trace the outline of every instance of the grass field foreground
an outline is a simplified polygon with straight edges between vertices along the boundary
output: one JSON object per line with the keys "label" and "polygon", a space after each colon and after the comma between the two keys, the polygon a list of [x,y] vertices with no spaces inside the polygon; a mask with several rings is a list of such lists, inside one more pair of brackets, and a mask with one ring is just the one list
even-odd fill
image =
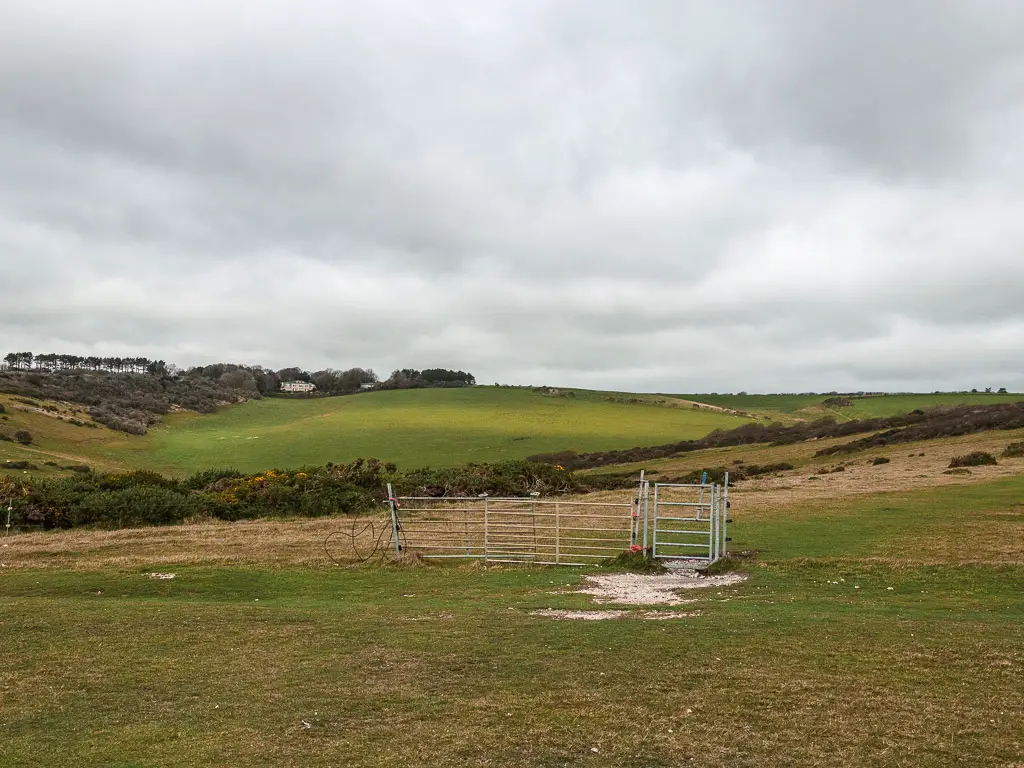
{"label": "grass field foreground", "polygon": [[[255,522],[113,532],[76,532],[14,536],[0,552],[0,625],[9,662],[2,670],[3,766],[383,765],[808,766],[1018,766],[1024,756],[1024,472],[962,485],[789,501],[781,489],[752,492],[770,501],[747,513],[742,492],[735,497],[731,533],[747,582],[694,594],[692,605],[659,609],[675,619],[563,622],[532,615],[535,610],[593,608],[590,599],[572,591],[586,573],[577,569],[458,566],[335,567],[322,551],[323,535],[348,521]],[[174,572],[175,579],[152,579],[151,571]]]}

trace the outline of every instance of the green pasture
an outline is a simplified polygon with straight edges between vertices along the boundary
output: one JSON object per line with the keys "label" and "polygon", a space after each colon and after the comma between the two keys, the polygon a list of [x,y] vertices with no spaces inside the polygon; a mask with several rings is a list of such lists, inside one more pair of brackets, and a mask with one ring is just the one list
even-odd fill
{"label": "green pasture", "polygon": [[628,447],[699,437],[716,428],[730,428],[744,422],[735,416],[651,404],[614,402],[590,393],[576,398],[543,395],[526,390],[479,387],[464,389],[432,389],[377,392],[346,397],[307,399],[270,398],[224,409],[213,415],[171,414],[147,436],[115,450],[129,464],[182,474],[212,467],[232,467],[246,471],[344,461],[371,455],[406,467],[455,465],[524,457],[541,452],[571,449],[586,451]]}
{"label": "green pasture", "polygon": [[824,407],[823,402],[831,396],[825,395],[782,394],[718,395],[694,394],[673,395],[677,397],[740,411],[785,422],[798,418],[817,418],[830,415],[841,418],[856,419],[891,416],[918,409],[922,410],[939,405],[962,404],[985,404],[1022,401],[1024,395],[1017,394],[967,393],[950,393],[928,394],[910,393],[860,396],[850,397],[852,403],[851,407],[835,408]]}
{"label": "green pasture", "polygon": [[7,766],[386,766],[390,765],[613,766],[1017,766],[1024,757],[1024,477],[916,493],[879,494],[781,510],[769,517],[748,519],[734,506],[733,546],[747,551],[739,566],[751,577],[741,585],[698,592],[668,620],[556,621],[529,614],[538,608],[593,609],[590,599],[571,591],[584,575],[580,570],[421,566],[284,569],[177,567],[175,580],[151,580],[144,573],[164,567],[97,570],[7,569],[0,578],[0,624],[6,662],[0,670],[0,764]]}
{"label": "green pasture", "polygon": [[[478,387],[377,392],[345,397],[300,399],[273,398],[224,408],[215,414],[171,413],[144,437],[71,424],[40,413],[24,412],[10,395],[0,395],[6,410],[0,431],[12,435],[16,429],[27,428],[35,439],[30,447],[0,440],[0,470],[5,461],[31,461],[47,472],[60,472],[70,464],[85,463],[100,471],[145,468],[178,475],[215,467],[232,467],[246,471],[343,461],[372,456],[395,462],[403,467],[440,466],[514,458],[562,450],[590,451],[645,446],[701,437],[714,429],[729,429],[746,422],[741,416],[692,408],[671,397],[572,390],[553,395],[512,388]],[[1012,402],[1022,395],[945,395],[878,395],[854,399],[852,407],[829,411],[820,404],[824,396],[784,395],[686,395],[680,397],[748,412],[757,418],[786,421],[824,416],[850,418],[889,415],[940,404]]]}

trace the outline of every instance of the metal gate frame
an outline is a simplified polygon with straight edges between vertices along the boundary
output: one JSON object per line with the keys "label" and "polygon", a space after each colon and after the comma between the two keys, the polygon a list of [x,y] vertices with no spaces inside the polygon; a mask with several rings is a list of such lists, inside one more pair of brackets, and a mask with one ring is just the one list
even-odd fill
{"label": "metal gate frame", "polygon": [[[392,531],[391,543],[397,556],[407,547],[430,559],[478,559],[488,562],[527,563],[542,565],[587,565],[614,556],[629,547],[655,558],[709,564],[727,556],[727,541],[729,476],[726,472],[723,483],[652,483],[641,471],[638,488],[630,501],[608,502],[539,499],[539,494],[523,497],[458,496],[440,497],[395,496],[389,483],[388,489]],[[691,489],[697,494],[697,501],[673,501],[665,496],[670,489]],[[693,517],[669,514],[674,507],[693,510]]]}
{"label": "metal gate frame", "polygon": [[562,499],[552,500],[532,496],[522,497],[462,496],[435,497],[396,496],[388,486],[392,529],[392,542],[397,556],[405,547],[428,559],[478,559],[488,562],[521,563],[544,565],[587,565],[616,555],[634,543],[634,522],[640,497],[633,494],[631,500],[619,502]]}
{"label": "metal gate frame", "polygon": [[[705,483],[684,484],[680,483],[655,483],[653,495],[650,554],[653,558],[695,561],[702,564],[709,564],[727,556],[728,495],[729,479],[726,472],[723,484]],[[666,498],[665,491],[671,489],[690,489],[696,496],[696,501],[673,501]],[[692,511],[692,516],[671,513],[674,507]]]}

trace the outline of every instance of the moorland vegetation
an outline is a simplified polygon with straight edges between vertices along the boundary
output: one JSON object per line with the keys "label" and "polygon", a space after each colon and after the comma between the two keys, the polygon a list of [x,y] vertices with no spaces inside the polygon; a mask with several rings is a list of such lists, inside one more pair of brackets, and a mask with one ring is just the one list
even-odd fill
{"label": "moorland vegetation", "polygon": [[[363,391],[366,386],[382,389],[471,386],[476,382],[472,374],[440,368],[395,370],[384,382],[371,369],[355,368],[340,370],[331,368],[310,372],[298,367],[285,368],[275,371],[265,367],[222,363],[194,367],[184,370],[163,361],[140,357],[106,357],[24,352],[12,352],[5,356],[0,374],[0,391],[25,397],[86,405],[91,421],[118,431],[142,435],[165,414],[176,409],[211,414],[222,406],[254,400],[277,392],[282,382],[302,380],[315,384],[319,396],[346,395]],[[29,402],[32,407],[46,408],[41,404]]]}

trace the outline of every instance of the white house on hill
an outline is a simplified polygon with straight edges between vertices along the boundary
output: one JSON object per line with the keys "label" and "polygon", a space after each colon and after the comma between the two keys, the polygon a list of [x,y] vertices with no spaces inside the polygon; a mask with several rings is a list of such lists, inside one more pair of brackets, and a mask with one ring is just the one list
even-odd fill
{"label": "white house on hill", "polygon": [[316,388],[314,384],[304,381],[288,381],[280,383],[280,391],[285,392],[292,392],[307,393],[312,391]]}

